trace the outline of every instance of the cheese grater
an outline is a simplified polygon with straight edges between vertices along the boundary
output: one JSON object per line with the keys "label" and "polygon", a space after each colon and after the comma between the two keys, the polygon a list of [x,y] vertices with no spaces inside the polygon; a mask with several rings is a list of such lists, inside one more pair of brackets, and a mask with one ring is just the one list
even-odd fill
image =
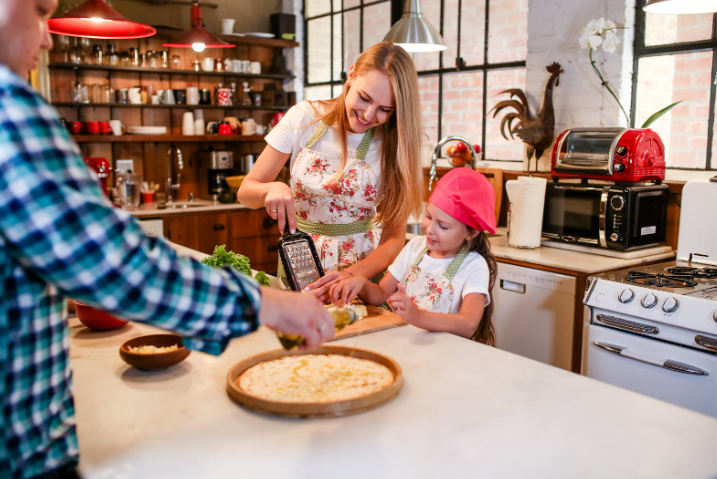
{"label": "cheese grater", "polygon": [[277,244],[281,260],[291,289],[295,291],[301,291],[307,286],[321,277],[325,275],[315,246],[313,240],[309,234],[302,232],[297,229],[295,234],[291,234],[287,223],[284,234],[279,240]]}

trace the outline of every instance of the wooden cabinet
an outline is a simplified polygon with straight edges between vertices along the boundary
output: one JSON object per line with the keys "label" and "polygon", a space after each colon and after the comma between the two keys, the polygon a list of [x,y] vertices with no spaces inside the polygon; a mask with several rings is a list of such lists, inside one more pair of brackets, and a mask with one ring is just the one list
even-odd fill
{"label": "wooden cabinet", "polygon": [[258,210],[244,210],[230,212],[231,224],[230,231],[231,237],[230,250],[249,256],[253,269],[262,270],[270,274],[276,274],[278,259],[278,253],[277,242],[280,236],[277,222],[268,215],[264,209]]}
{"label": "wooden cabinet", "polygon": [[167,215],[164,219],[164,234],[166,238],[175,243],[208,254],[212,253],[216,245],[227,244],[229,236],[228,225],[228,213],[223,211],[218,213],[188,214]]}

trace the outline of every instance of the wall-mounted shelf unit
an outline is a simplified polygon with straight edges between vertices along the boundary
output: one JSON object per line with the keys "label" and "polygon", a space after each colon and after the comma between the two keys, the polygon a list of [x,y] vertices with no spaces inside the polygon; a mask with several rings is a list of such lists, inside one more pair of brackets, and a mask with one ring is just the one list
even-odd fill
{"label": "wall-mounted shelf unit", "polygon": [[166,134],[164,135],[124,135],[120,136],[110,135],[73,135],[73,139],[78,143],[119,143],[142,142],[255,142],[264,140],[264,135],[174,135]]}
{"label": "wall-mounted shelf unit", "polygon": [[156,109],[186,109],[190,110],[203,109],[245,110],[250,111],[284,111],[289,108],[286,106],[270,106],[216,105],[190,105],[182,104],[176,105],[154,104],[129,104],[107,103],[84,103],[62,102],[53,102],[53,106],[58,107],[81,108],[133,108]]}
{"label": "wall-mounted shelf unit", "polygon": [[88,64],[63,63],[61,62],[48,65],[49,69],[76,70],[90,70],[114,72],[122,72],[146,74],[189,75],[213,77],[228,77],[252,79],[289,80],[294,79],[295,75],[269,74],[258,74],[227,72],[184,70],[176,69],[133,67],[102,65]]}

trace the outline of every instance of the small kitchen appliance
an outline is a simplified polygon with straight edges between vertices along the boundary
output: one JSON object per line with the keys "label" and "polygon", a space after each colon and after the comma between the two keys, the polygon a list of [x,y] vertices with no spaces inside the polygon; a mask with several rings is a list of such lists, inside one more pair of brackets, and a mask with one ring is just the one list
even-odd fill
{"label": "small kitchen appliance", "polygon": [[652,181],[661,182],[665,176],[665,155],[664,146],[659,136],[652,129],[594,128],[576,128],[566,130],[558,136],[553,147],[551,168],[553,179],[572,178],[593,179],[625,183]]}
{"label": "small kitchen appliance", "polygon": [[233,163],[233,151],[212,151],[204,151],[200,152],[200,160],[203,167],[201,173],[207,177],[199,180],[207,186],[207,192],[205,198],[213,201],[217,201],[222,193],[226,192],[230,189],[226,183],[225,178],[232,175]]}
{"label": "small kitchen appliance", "polygon": [[297,229],[296,233],[292,234],[287,223],[284,234],[278,241],[278,248],[281,261],[290,287],[295,291],[302,291],[304,288],[324,275],[324,271],[313,240],[309,234],[302,232]]}
{"label": "small kitchen appliance", "polygon": [[107,186],[107,184],[110,172],[110,165],[108,161],[104,158],[92,157],[88,157],[83,160],[97,175],[101,184],[103,192],[107,196],[109,196]]}
{"label": "small kitchen appliance", "polygon": [[584,302],[587,307],[589,322],[583,345],[583,374],[595,379],[658,398],[717,418],[717,240],[717,209],[706,206],[717,204],[717,183],[706,180],[692,180],[683,187],[677,259],[669,262],[602,274],[589,278]]}
{"label": "small kitchen appliance", "polygon": [[552,240],[623,251],[628,251],[653,246],[665,240],[667,216],[667,200],[668,186],[647,184],[639,185],[593,184],[586,185],[549,182],[546,189],[542,227],[542,236]]}

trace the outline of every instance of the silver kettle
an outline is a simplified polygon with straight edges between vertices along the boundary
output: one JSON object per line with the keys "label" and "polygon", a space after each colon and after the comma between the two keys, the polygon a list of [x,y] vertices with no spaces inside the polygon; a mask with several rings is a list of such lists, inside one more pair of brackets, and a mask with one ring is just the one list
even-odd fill
{"label": "silver kettle", "polygon": [[259,155],[254,153],[249,154],[242,155],[241,162],[241,174],[248,174],[254,165]]}

